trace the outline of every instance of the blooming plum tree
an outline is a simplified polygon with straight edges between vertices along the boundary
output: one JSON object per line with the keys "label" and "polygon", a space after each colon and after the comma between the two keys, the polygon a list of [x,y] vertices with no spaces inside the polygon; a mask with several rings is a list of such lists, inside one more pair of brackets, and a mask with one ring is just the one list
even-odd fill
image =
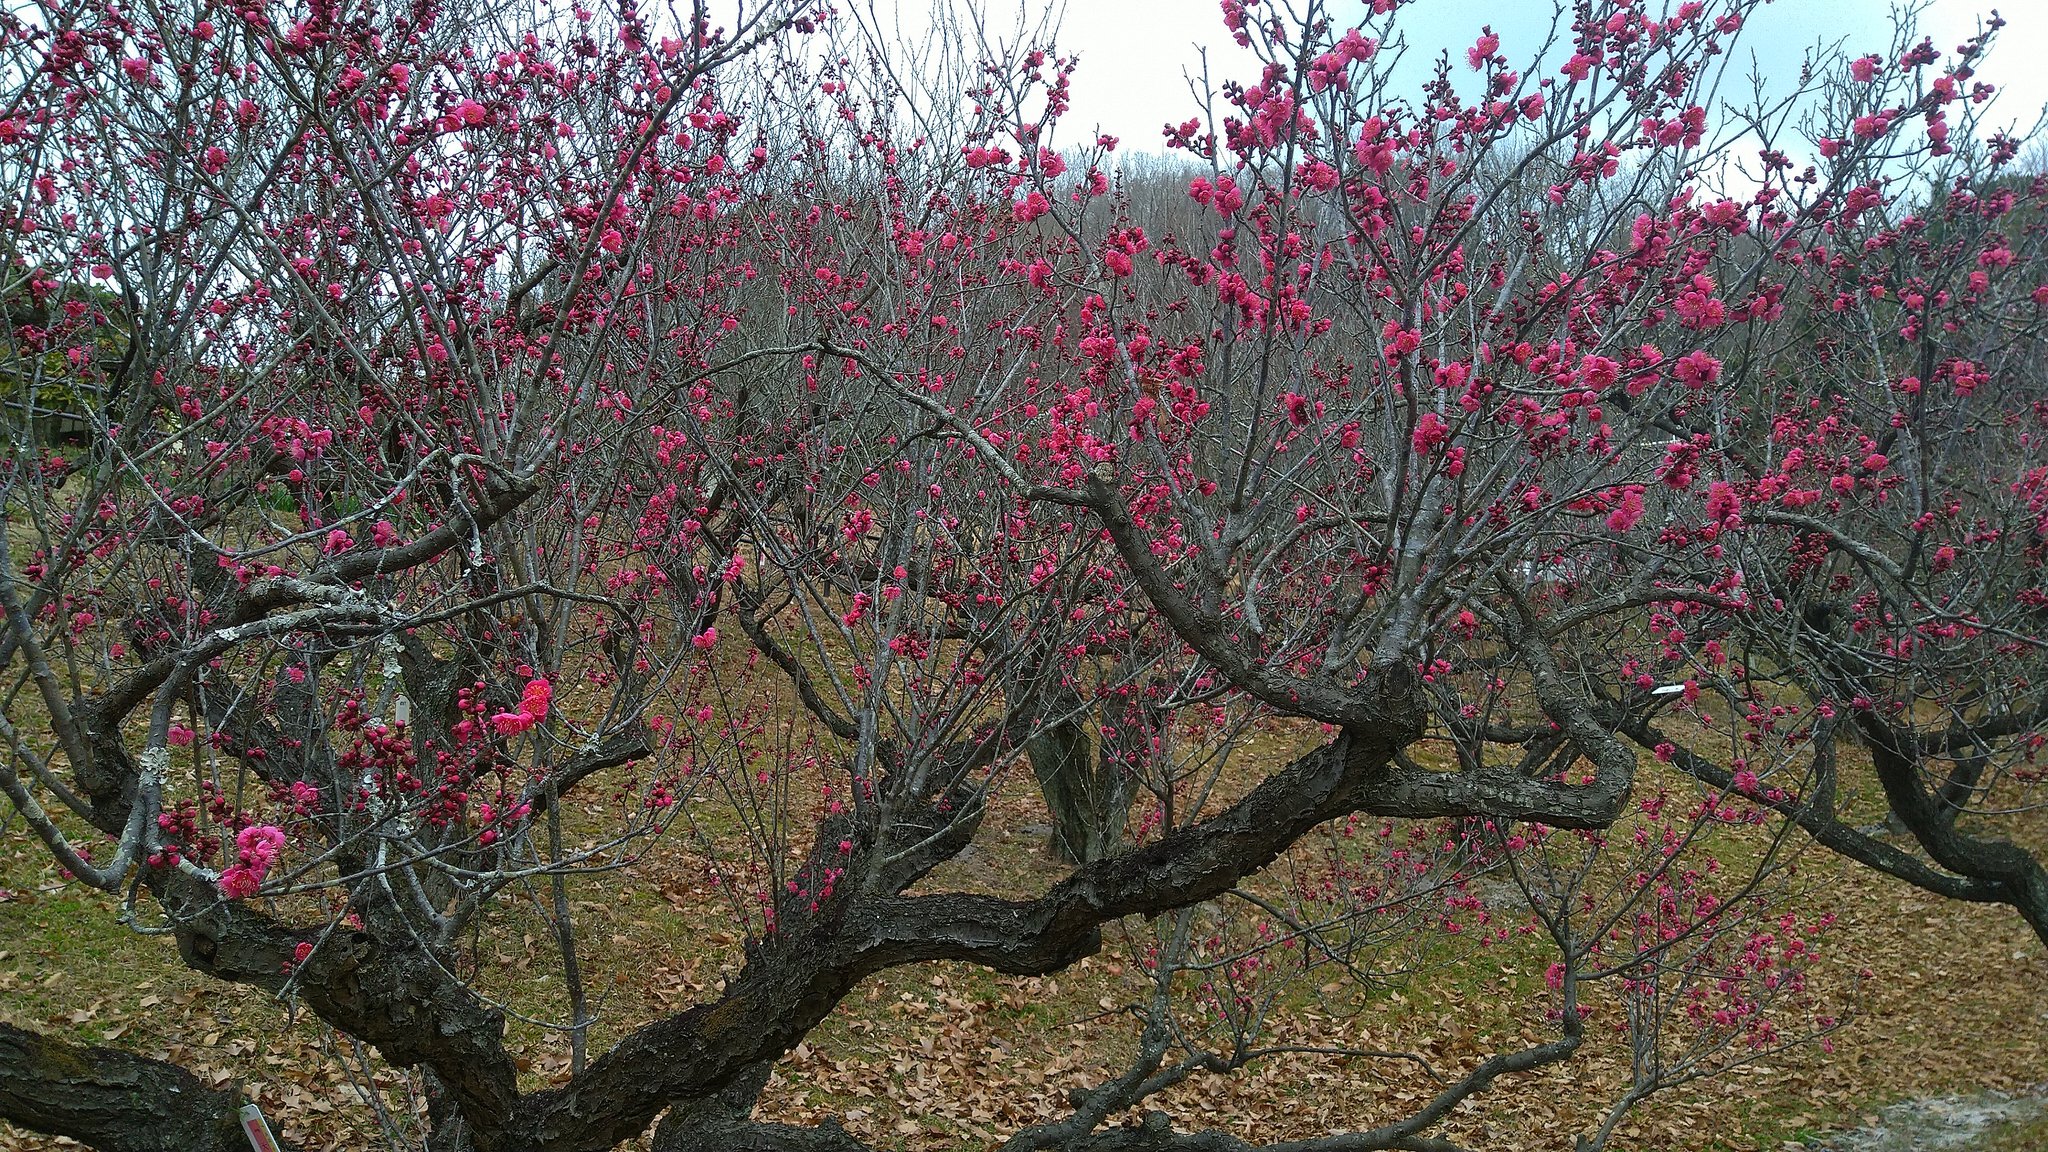
{"label": "blooming plum tree", "polygon": [[[1435,1148],[1460,1103],[1582,1049],[1599,1000],[1632,1045],[1632,1081],[1583,1141],[1598,1148],[1647,1096],[1833,1028],[1804,979],[1830,918],[1790,904],[1785,876],[1808,841],[1947,897],[2008,905],[2048,940],[2048,878],[2026,839],[2048,716],[2041,680],[2048,485],[2037,347],[2044,321],[2041,180],[2015,171],[2016,140],[1982,133],[1984,36],[1945,54],[1912,34],[1743,107],[1712,102],[1759,0],[1576,5],[1544,47],[1477,30],[1412,97],[1394,94],[1400,3],[1377,0],[1348,28],[1325,7],[1224,0],[1223,19],[1263,67],[1210,93],[1221,116],[1167,127],[1172,165],[1117,165],[1120,141],[1059,137],[1077,64],[1042,37],[998,38],[974,17],[944,23],[913,69],[866,16],[799,0],[673,14],[465,1],[127,6],[86,1],[13,8],[3,24],[9,400],[0,645],[9,673],[0,792],[49,857],[201,974],[271,992],[421,1078],[427,1106],[386,1135],[439,1150],[585,1152],[651,1135],[655,1148],[862,1148],[851,1133],[754,1119],[771,1068],[877,972],[941,960],[1036,976],[1078,963],[1121,924],[1143,978],[1129,1068],[1010,1138],[1014,1148],[1244,1148],[1148,1108],[1196,1072],[1230,1072],[1276,1053],[1270,1018],[1292,986],[1410,969],[1447,948],[1540,951],[1546,1034],[1449,1071],[1436,1095],[1383,1125],[1290,1148]],[[237,1096],[169,1063],[0,1025],[0,1118],[110,1149],[238,1147]],[[691,1006],[629,1022],[596,1054],[574,894],[604,876],[685,862],[732,943],[722,984]],[[989,834],[992,801],[1036,776],[1075,868],[1049,889],[989,892],[943,870]],[[532,915],[559,952],[560,1004],[502,1000],[475,940]],[[573,1053],[558,1083],[522,1078],[511,1016],[559,1027]],[[57,402],[92,432],[70,448],[29,415]]]}

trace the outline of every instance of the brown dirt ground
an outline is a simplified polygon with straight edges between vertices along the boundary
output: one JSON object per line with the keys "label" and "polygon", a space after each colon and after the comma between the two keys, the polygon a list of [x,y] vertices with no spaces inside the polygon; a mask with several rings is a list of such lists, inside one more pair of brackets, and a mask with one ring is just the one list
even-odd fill
{"label": "brown dirt ground", "polygon": [[[2048,1075],[2048,954],[2010,910],[1945,902],[1816,851],[1806,854],[1798,876],[1809,907],[1839,914],[1817,982],[1827,996],[1855,987],[1856,1011],[1824,1050],[1816,1044],[1653,1097],[1626,1119],[1613,1146],[1630,1151],[1772,1152],[1863,1120],[1900,1098],[1992,1089],[2023,1091]],[[1065,1092],[1113,1075],[1135,1029],[1119,1008],[1140,994],[1139,974],[1119,938],[1149,939],[1149,929],[1133,921],[1099,955],[1056,977],[1016,980],[954,965],[902,970],[869,982],[780,1066],[763,1099],[763,1114],[804,1121],[831,1115],[878,1146],[919,1150],[983,1145],[1024,1124],[1063,1115]],[[240,1078],[286,1136],[316,1150],[368,1147],[376,1130],[344,1048],[304,1013],[291,1013],[256,992],[210,984],[179,967],[170,942],[119,928],[109,904],[60,882],[13,830],[0,845],[0,1019],[178,1061],[219,1083]],[[1447,1070],[1469,1066],[1502,1046],[1548,1035],[1534,996],[1541,974],[1512,952],[1472,952],[1430,977],[1367,997],[1309,995],[1286,998],[1272,1028],[1283,1041],[1416,1053]],[[698,926],[725,922],[698,869],[660,853],[647,873],[578,891],[588,962],[603,1013],[593,1051],[627,1025],[709,994],[738,949],[732,935]],[[1223,1127],[1251,1140],[1302,1137],[1389,1121],[1427,1097],[1435,1083],[1411,1061],[1276,1055],[1232,1076],[1198,1076],[1160,1104],[1184,1123]],[[1595,1013],[1586,1050],[1568,1064],[1500,1084],[1456,1111],[1443,1134],[1478,1150],[1517,1152],[1569,1148],[1627,1082],[1628,1053],[1607,1009]],[[1060,875],[1029,834],[993,831],[938,881],[959,887],[1040,885]],[[559,981],[533,928],[510,920],[483,982],[523,1005],[548,1003]],[[533,1088],[566,1076],[566,1042],[516,1022],[510,1030]],[[1018,829],[1044,819],[1034,799],[1013,789],[989,820],[991,829]],[[406,1109],[404,1075],[374,1066],[370,1078],[391,1109]],[[0,1127],[0,1152],[68,1146]]]}

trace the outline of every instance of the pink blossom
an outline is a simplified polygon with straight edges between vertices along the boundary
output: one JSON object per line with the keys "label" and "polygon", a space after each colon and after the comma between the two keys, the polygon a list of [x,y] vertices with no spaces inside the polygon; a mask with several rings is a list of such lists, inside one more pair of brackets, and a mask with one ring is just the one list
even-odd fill
{"label": "pink blossom", "polygon": [[251,869],[236,865],[224,870],[218,883],[218,889],[224,897],[230,900],[241,900],[255,896],[260,888],[261,876]]}
{"label": "pink blossom", "polygon": [[1434,412],[1425,412],[1418,422],[1411,438],[1411,445],[1417,455],[1427,455],[1450,438],[1451,432],[1450,427]]}
{"label": "pink blossom", "polygon": [[1337,51],[1351,61],[1364,61],[1370,59],[1376,52],[1378,43],[1375,39],[1364,37],[1358,28],[1352,28],[1346,32],[1337,45]]}
{"label": "pink blossom", "polygon": [[1697,390],[1711,385],[1717,381],[1722,367],[1721,362],[1703,351],[1695,351],[1679,359],[1673,369],[1675,379],[1690,389]]}
{"label": "pink blossom", "polygon": [[1606,522],[1609,529],[1617,533],[1625,532],[1634,526],[1644,514],[1644,506],[1641,489],[1635,485],[1625,490],[1619,503],[1608,515]]}
{"label": "pink blossom", "polygon": [[1287,412],[1290,422],[1297,427],[1306,426],[1310,421],[1311,405],[1307,398],[1289,390],[1281,398],[1282,407]]}
{"label": "pink blossom", "polygon": [[243,861],[260,869],[266,869],[275,862],[283,847],[286,838],[281,830],[271,825],[253,825],[240,831],[236,839],[237,849]]}
{"label": "pink blossom", "polygon": [[1747,225],[1745,208],[1734,200],[1724,199],[1705,206],[1701,210],[1701,216],[1708,224],[1734,232],[1742,232]]}
{"label": "pink blossom", "polygon": [[281,853],[285,838],[281,830],[271,825],[255,825],[243,829],[236,837],[237,861],[222,872],[218,886],[224,897],[233,900],[246,899],[258,893],[262,881]]}
{"label": "pink blossom", "polygon": [[1481,70],[1493,57],[1499,46],[1499,37],[1488,28],[1468,51],[1467,56],[1469,66],[1475,70]]}
{"label": "pink blossom", "polygon": [[489,720],[500,735],[517,735],[538,726],[548,715],[552,698],[552,685],[546,678],[536,678],[529,681],[522,693],[522,697],[516,711],[496,713]]}
{"label": "pink blossom", "polygon": [[1876,55],[1865,55],[1851,62],[1850,71],[1853,78],[1859,82],[1868,83],[1874,80],[1879,59]]}
{"label": "pink blossom", "polygon": [[708,626],[704,631],[693,637],[691,641],[693,647],[700,651],[708,651],[716,645],[718,638],[717,628]]}
{"label": "pink blossom", "polygon": [[1733,486],[1725,482],[1716,481],[1710,485],[1706,507],[1709,518],[1721,524],[1738,519],[1742,504],[1741,498]]}
{"label": "pink blossom", "polygon": [[538,721],[547,715],[552,697],[552,687],[550,682],[542,677],[529,682],[522,695],[521,710],[529,714]]}
{"label": "pink blossom", "polygon": [[1725,321],[1725,305],[1719,300],[1698,292],[1688,292],[1681,295],[1673,305],[1683,326],[1695,329],[1718,327]]}

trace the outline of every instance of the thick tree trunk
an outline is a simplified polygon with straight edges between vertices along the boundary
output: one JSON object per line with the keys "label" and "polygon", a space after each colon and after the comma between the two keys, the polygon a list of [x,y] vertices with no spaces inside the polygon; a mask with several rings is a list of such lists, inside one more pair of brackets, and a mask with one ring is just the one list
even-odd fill
{"label": "thick tree trunk", "polygon": [[746,1070],[727,1087],[707,1098],[671,1107],[654,1131],[653,1152],[873,1152],[868,1146],[851,1137],[833,1119],[816,1127],[796,1126],[751,1120],[752,1109],[772,1070],[774,1061],[762,1061]]}
{"label": "thick tree trunk", "polygon": [[1056,857],[1071,863],[1089,863],[1112,855],[1120,846],[1132,794],[1133,777],[1108,755],[1096,756],[1084,722],[1070,718],[1027,740],[1026,752],[1052,818],[1051,848]]}
{"label": "thick tree trunk", "polygon": [[243,1101],[238,1085],[216,1090],[177,1065],[104,1047],[76,1045],[0,1023],[0,1118],[33,1131],[75,1139],[100,1152],[248,1152],[250,1144],[241,1127],[238,1111]]}
{"label": "thick tree trunk", "polygon": [[1958,799],[1977,783],[1958,763],[1962,782],[1953,777],[1933,790],[1922,784],[1922,752],[1910,733],[1893,727],[1867,712],[1857,715],[1857,724],[1872,752],[1873,765],[1890,806],[1935,864],[1959,875],[1992,882],[2001,888],[2001,899],[2021,914],[2044,942],[2048,942],[2048,871],[2028,849],[2009,841],[1968,835],[1957,828]]}

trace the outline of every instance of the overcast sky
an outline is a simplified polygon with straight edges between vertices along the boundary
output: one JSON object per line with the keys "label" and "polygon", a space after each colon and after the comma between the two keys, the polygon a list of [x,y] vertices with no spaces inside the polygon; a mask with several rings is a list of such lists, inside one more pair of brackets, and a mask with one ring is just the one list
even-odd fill
{"label": "overcast sky", "polygon": [[[1157,149],[1161,124],[1189,119],[1195,108],[1184,76],[1200,45],[1208,48],[1211,72],[1217,78],[1255,76],[1248,54],[1230,42],[1215,0],[1068,0],[1060,44],[1081,54],[1074,106],[1061,137],[1073,144],[1095,123],[1135,147]],[[1891,41],[1890,0],[1779,0],[1760,11],[1736,47],[1746,71],[1750,53],[1766,77],[1795,75],[1806,49],[1841,42],[1849,55],[1886,51]],[[1450,49],[1460,71],[1464,49],[1474,42],[1482,24],[1491,23],[1510,59],[1522,61],[1539,47],[1550,22],[1550,5],[1539,0],[1414,0],[1399,17],[1411,49],[1405,68],[1409,86],[1420,82],[1439,50]],[[2048,0],[2004,0],[2008,22],[1979,77],[2003,86],[1995,120],[2031,126],[2048,93]],[[1945,53],[1973,33],[1991,5],[1983,0],[1933,0],[1920,26]],[[1340,16],[1366,10],[1366,0],[1340,0],[1332,6]]]}

